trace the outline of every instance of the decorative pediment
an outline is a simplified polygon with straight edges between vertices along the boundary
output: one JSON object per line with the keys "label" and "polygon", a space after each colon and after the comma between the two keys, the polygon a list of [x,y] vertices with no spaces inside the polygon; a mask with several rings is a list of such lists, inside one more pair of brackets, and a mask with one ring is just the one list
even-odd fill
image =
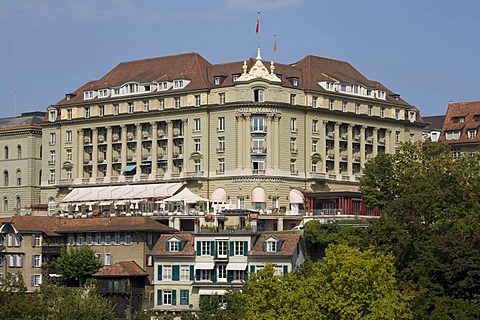
{"label": "decorative pediment", "polygon": [[257,79],[263,79],[274,82],[281,82],[281,81],[274,72],[275,68],[273,61],[271,63],[270,68],[270,72],[267,68],[263,63],[260,54],[260,49],[258,49],[258,53],[255,64],[251,68],[247,73],[248,66],[246,61],[244,61],[243,70],[243,74],[235,81],[238,82],[247,81]]}

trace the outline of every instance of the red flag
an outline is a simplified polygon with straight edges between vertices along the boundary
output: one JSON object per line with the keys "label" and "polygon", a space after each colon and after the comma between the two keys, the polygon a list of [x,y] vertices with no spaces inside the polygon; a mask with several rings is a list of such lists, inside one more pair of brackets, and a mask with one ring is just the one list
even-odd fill
{"label": "red flag", "polygon": [[257,35],[259,32],[260,22],[259,17],[259,13],[261,12],[258,12],[257,15],[256,30]]}

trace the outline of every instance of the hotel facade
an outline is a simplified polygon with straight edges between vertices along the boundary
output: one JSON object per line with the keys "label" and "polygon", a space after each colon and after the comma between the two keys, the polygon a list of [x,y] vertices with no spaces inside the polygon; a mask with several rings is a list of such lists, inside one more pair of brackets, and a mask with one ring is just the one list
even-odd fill
{"label": "hotel facade", "polygon": [[[259,49],[257,59],[219,64],[211,64],[196,52],[121,63],[98,80],[88,82],[48,109],[43,125],[43,152],[41,186],[42,203],[59,203],[72,189],[85,187],[182,182],[199,196],[235,209],[257,209],[264,213],[302,214],[322,210],[344,210],[350,213],[365,213],[357,190],[362,168],[380,152],[393,153],[401,142],[421,140],[424,123],[417,109],[378,82],[369,80],[347,62],[309,55],[292,65],[263,61]],[[348,201],[324,199],[314,197],[332,192],[354,194]]]}

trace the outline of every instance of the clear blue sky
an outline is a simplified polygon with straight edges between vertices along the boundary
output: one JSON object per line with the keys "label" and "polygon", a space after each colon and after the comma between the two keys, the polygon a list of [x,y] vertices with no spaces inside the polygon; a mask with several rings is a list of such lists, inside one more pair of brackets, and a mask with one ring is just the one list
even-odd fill
{"label": "clear blue sky", "polygon": [[260,41],[263,59],[273,59],[273,37],[277,35],[277,62],[293,63],[310,54],[348,61],[369,79],[378,80],[421,110],[422,115],[444,114],[449,101],[480,101],[480,0],[405,0],[401,1],[365,0],[322,1],[318,0],[209,0],[153,1],[125,0],[24,0],[18,1],[0,0],[0,117],[14,116],[26,111],[43,110],[86,82],[100,77],[121,62],[186,52],[197,52],[213,64],[241,60],[254,56],[257,43],[255,28],[257,10],[261,12]]}

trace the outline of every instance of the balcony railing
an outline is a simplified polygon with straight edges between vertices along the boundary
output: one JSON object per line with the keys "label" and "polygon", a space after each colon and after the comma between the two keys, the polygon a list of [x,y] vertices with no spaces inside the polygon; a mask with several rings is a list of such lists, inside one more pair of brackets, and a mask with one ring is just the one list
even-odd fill
{"label": "balcony railing", "polygon": [[267,148],[265,147],[252,147],[251,149],[251,153],[254,154],[266,154],[267,150]]}
{"label": "balcony railing", "polygon": [[260,175],[261,175],[265,174],[265,170],[263,169],[253,169],[253,174]]}
{"label": "balcony railing", "polygon": [[266,132],[267,130],[267,126],[251,126],[251,132]]}

